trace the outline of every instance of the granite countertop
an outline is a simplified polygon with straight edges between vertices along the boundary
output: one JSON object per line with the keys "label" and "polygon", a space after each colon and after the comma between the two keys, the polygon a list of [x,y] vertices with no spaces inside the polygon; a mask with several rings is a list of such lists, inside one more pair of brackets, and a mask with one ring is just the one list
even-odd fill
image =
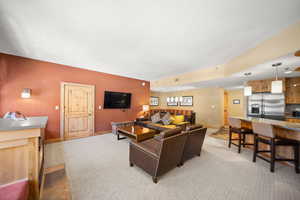
{"label": "granite countertop", "polygon": [[48,117],[46,116],[42,116],[40,117],[29,117],[25,120],[20,120],[4,119],[0,119],[0,131],[8,131],[19,130],[28,129],[41,128],[45,128],[48,120]]}
{"label": "granite countertop", "polygon": [[292,119],[300,119],[300,115],[299,117],[296,117],[291,115],[287,115],[284,117]]}
{"label": "granite countertop", "polygon": [[278,127],[295,131],[300,132],[300,123],[297,123],[285,121],[274,120],[261,118],[249,117],[233,117],[231,118],[235,118],[247,121],[254,122],[265,123],[273,125]]}

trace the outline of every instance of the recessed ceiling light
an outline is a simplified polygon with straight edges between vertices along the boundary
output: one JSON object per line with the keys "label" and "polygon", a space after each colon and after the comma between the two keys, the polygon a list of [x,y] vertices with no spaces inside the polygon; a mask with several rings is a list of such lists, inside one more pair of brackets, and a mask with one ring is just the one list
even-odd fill
{"label": "recessed ceiling light", "polygon": [[275,63],[271,65],[274,67],[277,67],[283,64],[280,62],[279,63]]}
{"label": "recessed ceiling light", "polygon": [[293,72],[294,71],[289,70],[284,72],[285,74],[289,74]]}
{"label": "recessed ceiling light", "polygon": [[285,68],[285,69],[284,73],[287,74],[289,74],[293,72],[293,71],[288,68]]}

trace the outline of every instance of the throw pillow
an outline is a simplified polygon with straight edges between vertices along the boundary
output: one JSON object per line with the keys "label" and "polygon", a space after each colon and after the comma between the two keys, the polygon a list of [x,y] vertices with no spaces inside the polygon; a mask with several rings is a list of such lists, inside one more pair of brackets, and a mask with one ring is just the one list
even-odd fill
{"label": "throw pillow", "polygon": [[160,113],[159,112],[155,113],[155,114],[151,116],[151,119],[152,123],[156,123],[160,121],[161,120],[160,117]]}
{"label": "throw pillow", "polygon": [[173,116],[172,114],[170,118],[172,122],[175,120],[174,114]]}
{"label": "throw pillow", "polygon": [[170,113],[168,112],[161,118],[163,119],[161,119],[164,125],[168,125],[172,122]]}
{"label": "throw pillow", "polygon": [[174,116],[175,120],[174,119],[173,124],[179,124],[183,122],[184,122],[184,115],[176,115]]}

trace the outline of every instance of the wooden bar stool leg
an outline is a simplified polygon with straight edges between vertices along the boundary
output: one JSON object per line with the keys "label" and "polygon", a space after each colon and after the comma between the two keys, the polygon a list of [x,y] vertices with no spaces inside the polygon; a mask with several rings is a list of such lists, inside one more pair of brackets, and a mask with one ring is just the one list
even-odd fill
{"label": "wooden bar stool leg", "polygon": [[273,137],[271,140],[271,166],[270,171],[273,172],[274,172],[275,162],[275,158],[276,151],[275,147],[276,149],[275,144],[275,140]]}
{"label": "wooden bar stool leg", "polygon": [[246,134],[243,134],[243,147],[247,146],[245,145],[246,141]]}
{"label": "wooden bar stool leg", "polygon": [[294,147],[294,155],[295,165],[295,169],[296,173],[300,173],[299,166],[299,148],[300,144],[298,144],[298,145]]}
{"label": "wooden bar stool leg", "polygon": [[256,133],[254,136],[254,147],[253,158],[253,162],[256,162],[256,157],[258,149],[258,139]]}
{"label": "wooden bar stool leg", "polygon": [[232,137],[232,132],[230,127],[229,129],[229,142],[228,147],[230,148],[231,147]]}
{"label": "wooden bar stool leg", "polygon": [[239,136],[238,141],[238,153],[242,152],[241,151],[241,144],[242,138],[241,137],[241,133],[238,133],[238,138]]}

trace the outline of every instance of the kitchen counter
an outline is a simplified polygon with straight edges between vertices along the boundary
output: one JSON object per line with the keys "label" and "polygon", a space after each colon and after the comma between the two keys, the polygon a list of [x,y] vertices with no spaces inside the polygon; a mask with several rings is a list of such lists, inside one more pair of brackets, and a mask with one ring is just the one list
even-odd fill
{"label": "kitchen counter", "polygon": [[294,119],[300,119],[300,115],[299,117],[297,117],[290,115],[286,115],[285,118]]}
{"label": "kitchen counter", "polygon": [[274,120],[261,118],[249,117],[233,117],[231,118],[235,118],[250,122],[254,122],[265,123],[273,125],[279,128],[287,129],[290,130],[298,132],[300,132],[300,123],[287,122],[287,121]]}
{"label": "kitchen counter", "polygon": [[[252,128],[252,122],[256,122],[269,124],[274,125],[274,130],[276,137],[288,139],[300,142],[300,123],[296,123],[292,122],[275,120],[261,118],[247,117],[231,117],[234,118],[241,119],[242,121],[242,126],[246,128]],[[276,148],[276,156],[280,158],[280,157],[285,158],[293,158],[294,154],[294,151],[292,147],[286,146],[279,146],[277,147]],[[253,135],[247,135],[246,139],[246,143],[254,144],[254,139]],[[265,144],[260,144],[260,150],[270,150],[270,146]],[[300,154],[300,149],[299,151],[299,156]]]}
{"label": "kitchen counter", "polygon": [[29,117],[25,120],[20,120],[4,119],[0,119],[0,131],[8,131],[21,130],[30,129],[41,128],[45,128],[48,120],[48,117],[44,116],[40,117]]}
{"label": "kitchen counter", "polygon": [[21,180],[28,180],[29,184],[29,199],[35,200],[39,200],[40,198],[44,177],[44,135],[48,117],[30,117],[24,120],[0,119],[0,182],[0,186],[17,182]]}

